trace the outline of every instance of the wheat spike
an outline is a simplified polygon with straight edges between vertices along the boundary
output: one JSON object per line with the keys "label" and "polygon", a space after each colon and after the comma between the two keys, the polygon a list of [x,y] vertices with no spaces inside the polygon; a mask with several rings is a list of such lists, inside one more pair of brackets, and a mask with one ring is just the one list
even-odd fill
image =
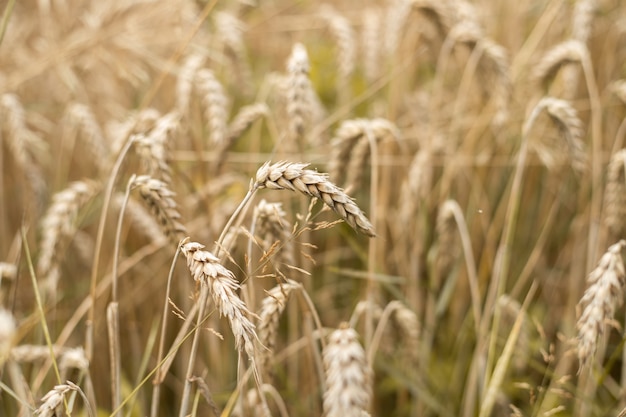
{"label": "wheat spike", "polygon": [[622,149],[613,155],[607,169],[607,184],[604,198],[606,214],[603,219],[607,227],[615,237],[622,237],[625,231],[626,207],[626,149]]}
{"label": "wheat spike", "polygon": [[326,374],[326,390],[324,394],[323,405],[325,416],[330,417],[361,416],[368,416],[368,410],[371,394],[371,382],[372,372],[367,363],[364,350],[358,341],[358,335],[355,330],[348,327],[347,323],[342,323],[339,328],[330,334],[327,345],[323,352],[323,358]]}
{"label": "wheat spike", "polygon": [[168,188],[167,184],[162,181],[144,175],[136,177],[134,180],[133,186],[138,188],[141,196],[160,225],[165,235],[169,237],[171,242],[177,244],[186,233],[186,227],[179,222],[181,216],[178,210],[178,206],[173,198],[175,194]]}
{"label": "wheat spike", "polygon": [[284,161],[273,164],[267,162],[257,171],[254,189],[263,188],[278,190],[286,189],[298,192],[321,200],[332,209],[352,227],[370,237],[374,237],[375,233],[371,224],[361,210],[343,190],[328,180],[328,176],[306,168],[309,164],[301,163],[292,163]]}
{"label": "wheat spike", "polygon": [[387,308],[391,308],[394,313],[393,318],[395,323],[401,331],[402,336],[402,340],[405,345],[405,350],[411,359],[412,363],[417,364],[419,356],[419,348],[420,326],[416,313],[400,301],[395,300],[390,302]]}
{"label": "wheat spike", "polygon": [[229,101],[223,86],[217,79],[212,71],[207,69],[200,69],[196,74],[195,82],[198,89],[203,98],[202,100],[205,108],[205,117],[210,129],[210,136],[212,144],[221,145],[225,141],[227,129]]}
{"label": "wheat spike", "polygon": [[148,132],[134,135],[133,138],[137,152],[141,159],[142,164],[148,175],[161,180],[167,183],[171,183],[171,170],[168,163],[169,155],[169,145],[174,139],[179,127],[179,118],[178,113],[173,112],[164,115],[155,120],[154,125]]}
{"label": "wheat spike", "polygon": [[373,8],[367,8],[364,12],[362,18],[361,45],[361,52],[365,76],[368,81],[371,82],[378,78],[381,72],[381,61],[380,63],[382,48],[382,16],[380,10]]}
{"label": "wheat spike", "polygon": [[288,80],[287,95],[287,112],[289,119],[289,129],[292,140],[296,141],[304,136],[305,130],[311,116],[311,107],[310,100],[312,88],[309,78],[309,68],[310,68],[308,56],[305,46],[300,43],[296,43],[293,47],[292,51],[287,63]]}
{"label": "wheat spike", "polygon": [[226,12],[217,12],[215,16],[216,33],[220,40],[224,48],[225,53],[232,63],[238,79],[238,86],[247,94],[252,86],[252,74],[248,62],[246,49],[243,36],[247,26],[233,14]]}
{"label": "wheat spike", "polygon": [[[136,227],[138,231],[147,237],[153,242],[159,242],[164,241],[166,237],[160,225],[146,209],[141,203],[132,198],[130,198],[126,201],[125,214]],[[125,199],[124,194],[120,193],[115,196],[114,201],[115,206],[120,210]]]}
{"label": "wheat spike", "polygon": [[431,189],[433,176],[432,153],[429,149],[425,148],[417,152],[410,163],[406,180],[402,184],[402,193],[403,197],[399,211],[400,218],[402,219],[401,224],[406,225],[410,224],[411,220],[422,203],[426,200]]}
{"label": "wheat spike", "polygon": [[16,334],[16,324],[13,315],[8,311],[0,307],[0,368],[2,366],[9,356],[15,341],[14,339]]}
{"label": "wheat spike", "polygon": [[[545,111],[557,128],[564,139],[571,165],[575,172],[581,173],[586,170],[587,162],[587,157],[582,140],[583,131],[582,127],[582,123],[578,117],[576,111],[568,101],[549,97],[543,97],[536,105],[524,124],[522,131],[523,136],[527,137],[539,114]],[[539,157],[546,166],[550,168],[554,166],[563,156],[562,147],[559,143],[546,144],[546,139],[543,137],[539,140],[530,141],[531,146],[537,151]]]}
{"label": "wheat spike", "polygon": [[59,266],[61,251],[60,247],[75,231],[75,222],[81,208],[90,201],[92,197],[96,195],[99,190],[98,184],[90,180],[85,180],[72,183],[65,189],[55,194],[51,205],[45,213],[40,226],[42,233],[39,256],[37,263],[38,276],[43,280],[45,289],[50,292],[51,297],[55,295],[60,273]]}
{"label": "wheat spike", "polygon": [[535,68],[534,73],[534,78],[542,85],[546,88],[549,83],[556,75],[561,67],[567,64],[574,63],[580,63],[587,59],[588,55],[587,47],[581,41],[572,39],[561,43],[546,52]]}
{"label": "wheat spike", "polygon": [[599,261],[598,265],[589,275],[588,280],[590,284],[580,301],[578,305],[584,308],[577,323],[578,335],[578,354],[581,364],[586,363],[596,350],[599,337],[603,332],[607,323],[613,322],[615,311],[623,302],[626,273],[622,256],[622,251],[626,244],[626,240],[620,240],[619,242],[611,246]]}
{"label": "wheat spike", "polygon": [[91,108],[86,105],[78,103],[74,103],[68,107],[67,112],[68,121],[82,133],[80,137],[84,139],[85,144],[100,172],[105,171],[108,165],[108,160],[110,156],[109,148],[101,128]]}
{"label": "wheat spike", "polygon": [[412,5],[412,0],[392,0],[389,4],[386,10],[385,17],[383,38],[382,36],[384,51],[388,56],[392,56],[397,50],[401,36],[411,11]]}
{"label": "wheat spike", "polygon": [[459,248],[458,235],[456,232],[456,224],[454,210],[458,203],[453,200],[447,200],[441,207],[437,216],[436,227],[438,247],[436,262],[437,279],[444,279],[449,274],[454,263],[459,254]]}
{"label": "wheat spike", "polygon": [[597,0],[578,0],[575,5],[572,17],[571,31],[572,39],[585,43],[589,40],[591,34],[594,15],[598,6]]}
{"label": "wheat spike", "polygon": [[446,37],[453,26],[456,23],[457,17],[454,12],[455,8],[459,5],[456,3],[452,4],[447,0],[411,0],[413,10],[417,10],[433,23],[437,28],[442,39]]}
{"label": "wheat spike", "polygon": [[292,290],[299,288],[299,284],[294,281],[289,280],[276,286],[267,292],[267,296],[263,300],[259,313],[258,330],[259,342],[261,346],[259,361],[259,369],[265,377],[269,377],[271,373],[270,371],[278,330],[279,320],[285,308],[289,297]]}
{"label": "wheat spike", "polygon": [[183,115],[187,115],[189,110],[193,88],[193,85],[196,74],[202,67],[205,61],[205,57],[199,54],[190,54],[184,61],[178,73],[176,81],[176,108],[179,114]]}
{"label": "wheat spike", "polygon": [[276,263],[291,266],[295,266],[295,253],[293,244],[291,240],[291,227],[286,218],[286,214],[282,207],[282,203],[269,203],[265,200],[261,200],[255,208],[254,212],[257,234],[260,238],[262,248],[267,254],[269,250],[274,250],[274,245],[281,243],[278,249],[278,253],[274,258]]}
{"label": "wheat spike", "polygon": [[246,305],[238,296],[236,292],[240,287],[232,272],[220,264],[220,260],[210,252],[203,250],[204,245],[196,242],[189,242],[181,245],[181,252],[186,256],[189,269],[195,281],[208,287],[213,300],[221,316],[225,316],[229,321],[231,329],[235,337],[236,346],[238,350],[244,350],[250,358],[254,358],[254,341],[257,337],[255,327],[248,318],[251,314]]}

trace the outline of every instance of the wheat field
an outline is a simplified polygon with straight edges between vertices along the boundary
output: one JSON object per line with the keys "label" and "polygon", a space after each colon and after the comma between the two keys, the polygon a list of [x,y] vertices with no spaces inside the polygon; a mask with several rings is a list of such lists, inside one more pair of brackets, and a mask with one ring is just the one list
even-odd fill
{"label": "wheat field", "polygon": [[0,416],[202,416],[357,417],[626,416],[625,271],[626,232],[626,3],[617,0],[341,0],[334,2],[269,0],[4,0],[0,25]]}

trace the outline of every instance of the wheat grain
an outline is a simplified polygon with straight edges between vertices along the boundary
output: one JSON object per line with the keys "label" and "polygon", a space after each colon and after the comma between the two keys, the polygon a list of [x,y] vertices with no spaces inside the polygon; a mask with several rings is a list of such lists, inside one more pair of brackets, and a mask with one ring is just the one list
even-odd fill
{"label": "wheat grain", "polygon": [[331,333],[328,339],[328,343],[323,352],[323,358],[326,374],[326,390],[324,394],[323,405],[325,417],[365,416],[369,415],[367,411],[369,406],[371,394],[371,381],[372,373],[367,363],[364,350],[358,341],[358,335],[355,330],[348,327],[347,323],[343,323],[339,328]]}
{"label": "wheat grain", "polygon": [[252,316],[244,302],[237,296],[236,292],[240,287],[232,272],[219,263],[219,259],[210,252],[203,250],[204,245],[196,242],[189,242],[181,245],[181,252],[186,256],[189,269],[194,280],[200,284],[208,287],[213,300],[221,316],[225,316],[229,321],[235,340],[237,350],[244,350],[250,358],[254,358],[254,341],[257,337],[255,327],[247,316]]}
{"label": "wheat grain", "polygon": [[613,322],[615,311],[623,302],[626,273],[622,256],[622,251],[626,244],[626,240],[622,240],[610,247],[600,260],[597,267],[590,273],[588,279],[589,285],[578,305],[584,308],[577,323],[578,335],[578,355],[582,365],[593,356],[596,351],[599,337],[604,331],[606,325]]}
{"label": "wheat grain", "polygon": [[211,142],[216,145],[222,145],[226,137],[227,128],[229,101],[223,86],[217,79],[212,71],[208,69],[199,69],[196,74],[195,81],[197,88],[202,96],[202,99],[205,110],[205,118],[209,126]]}
{"label": "wheat grain", "polygon": [[259,351],[259,370],[264,377],[264,381],[269,382],[268,378],[272,377],[270,372],[278,330],[279,320],[286,306],[289,297],[292,290],[299,288],[299,284],[294,281],[289,280],[285,283],[281,283],[267,292],[267,296],[263,300],[259,313],[258,330],[259,341],[261,348]]}
{"label": "wheat grain", "polygon": [[278,190],[287,189],[320,199],[356,230],[372,237],[376,236],[373,227],[361,210],[343,190],[328,180],[328,176],[306,168],[309,164],[282,161],[274,164],[267,162],[257,171],[254,185],[254,189],[263,188]]}
{"label": "wheat grain", "polygon": [[607,184],[604,198],[605,202],[605,214],[603,221],[611,233],[616,237],[623,236],[625,231],[626,207],[626,149],[622,149],[613,155],[607,169]]}
{"label": "wheat grain", "polygon": [[178,206],[173,198],[175,194],[169,189],[167,184],[162,181],[144,175],[134,178],[133,186],[138,188],[141,196],[147,205],[162,229],[165,235],[169,238],[171,242],[177,244],[186,234],[186,227],[180,222],[181,216],[178,210]]}

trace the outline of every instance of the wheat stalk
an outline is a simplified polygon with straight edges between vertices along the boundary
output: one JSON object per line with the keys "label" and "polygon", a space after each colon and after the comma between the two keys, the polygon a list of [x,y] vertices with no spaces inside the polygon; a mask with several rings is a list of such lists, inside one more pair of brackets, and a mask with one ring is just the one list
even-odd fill
{"label": "wheat stalk", "polygon": [[375,233],[371,224],[361,210],[343,190],[328,180],[328,176],[306,168],[309,164],[301,163],[292,163],[283,161],[273,164],[267,162],[257,171],[255,181],[253,185],[253,189],[265,188],[277,190],[289,190],[298,192],[321,200],[334,211],[352,227],[370,237],[374,237]]}
{"label": "wheat stalk", "polygon": [[584,309],[577,322],[578,336],[578,355],[581,365],[587,363],[596,351],[599,337],[604,331],[606,325],[611,324],[615,325],[614,316],[616,309],[622,305],[623,301],[626,275],[622,253],[626,244],[626,240],[620,240],[619,242],[610,246],[599,262],[597,266],[588,276],[589,285],[578,305]]}
{"label": "wheat stalk", "polygon": [[353,329],[348,327],[348,323],[342,323],[339,328],[332,332],[328,338],[328,343],[323,352],[323,358],[326,374],[326,387],[323,403],[325,417],[368,416],[368,410],[371,394],[371,382],[372,372],[367,362],[364,350],[358,340],[358,333]]}

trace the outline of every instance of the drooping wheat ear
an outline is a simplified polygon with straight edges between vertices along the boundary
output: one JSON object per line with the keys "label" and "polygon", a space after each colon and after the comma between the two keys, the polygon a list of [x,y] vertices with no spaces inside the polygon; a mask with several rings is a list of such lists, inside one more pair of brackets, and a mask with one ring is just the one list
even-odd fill
{"label": "drooping wheat ear", "polygon": [[233,14],[226,12],[216,12],[215,16],[216,34],[219,38],[223,46],[224,52],[232,63],[238,80],[238,84],[244,93],[248,93],[252,86],[252,75],[248,62],[246,49],[243,35],[246,29],[246,25]]}
{"label": "drooping wheat ear", "polygon": [[361,53],[365,77],[370,83],[379,77],[381,70],[381,60],[383,27],[382,14],[380,10],[375,8],[367,8],[363,13],[362,19],[361,42]]}
{"label": "drooping wheat ear", "polygon": [[259,370],[262,374],[265,382],[269,382],[269,378],[271,378],[271,362],[272,362],[280,318],[286,306],[289,297],[292,290],[299,288],[300,284],[294,281],[289,280],[285,283],[281,283],[267,292],[267,296],[263,300],[259,313],[258,330],[259,342],[261,346],[259,350]]}
{"label": "drooping wheat ear", "polygon": [[208,69],[200,69],[196,74],[195,82],[202,99],[205,110],[205,117],[210,130],[210,137],[213,144],[219,145],[223,143],[226,137],[229,108],[229,101],[222,85],[217,79],[212,71]]}
{"label": "drooping wheat ear", "polygon": [[98,184],[90,180],[85,180],[72,183],[65,189],[57,193],[53,197],[51,206],[47,210],[41,222],[41,239],[39,255],[37,266],[38,275],[42,282],[44,290],[48,292],[54,298],[60,274],[60,267],[61,255],[63,251],[62,247],[75,232],[75,222],[80,210],[98,193],[100,188]]}
{"label": "drooping wheat ear", "polygon": [[6,142],[12,157],[16,164],[22,171],[34,194],[39,208],[43,205],[46,198],[47,190],[46,182],[39,166],[36,162],[34,156],[37,152],[42,153],[46,151],[46,143],[26,126],[25,112],[19,99],[15,94],[3,94],[0,99],[0,110],[2,110],[2,126],[7,133]]}
{"label": "drooping wheat ear", "polygon": [[290,140],[297,141],[303,137],[311,116],[311,105],[310,98],[312,95],[312,87],[309,78],[309,72],[310,68],[308,55],[305,46],[300,43],[296,43],[293,48],[287,62],[288,82],[287,91],[287,104],[286,108],[289,121]]}
{"label": "drooping wheat ear", "polygon": [[404,343],[405,351],[413,363],[416,364],[419,358],[419,348],[420,324],[416,313],[400,301],[395,300],[390,302],[386,308],[392,308],[394,312],[393,319],[395,324],[400,330],[402,334],[402,342]]}
{"label": "drooping wheat ear", "polygon": [[234,336],[237,349],[246,352],[250,358],[254,358],[254,341],[257,337],[254,325],[248,317],[252,316],[246,305],[235,292],[241,287],[232,272],[220,264],[220,260],[210,252],[203,250],[204,245],[196,242],[189,242],[181,245],[181,252],[187,257],[187,264],[195,281],[208,287],[211,296],[220,315],[227,318]]}
{"label": "drooping wheat ear", "polygon": [[587,157],[582,140],[583,131],[582,127],[582,123],[578,117],[576,111],[572,106],[569,101],[549,97],[545,97],[538,102],[525,122],[522,131],[523,136],[527,137],[540,114],[545,111],[558,130],[561,135],[565,140],[567,152],[563,152],[563,147],[562,142],[548,141],[544,134],[540,139],[530,141],[531,148],[535,149],[539,157],[549,169],[561,162],[564,154],[568,154],[570,163],[575,172],[580,173],[584,172],[587,167]]}
{"label": "drooping wheat ear", "polygon": [[588,281],[590,285],[579,302],[579,306],[584,308],[577,323],[578,335],[578,354],[581,364],[585,363],[593,356],[596,351],[599,337],[604,331],[606,325],[614,322],[614,311],[623,304],[625,280],[626,275],[622,253],[623,249],[626,245],[626,240],[620,240],[619,242],[611,246],[601,258],[597,267],[589,274]]}
{"label": "drooping wheat ear", "polygon": [[432,186],[433,170],[433,156],[431,151],[427,148],[423,148],[415,154],[410,164],[407,177],[401,186],[403,198],[399,209],[399,215],[402,220],[400,224],[406,225],[410,224],[411,220],[416,213],[418,209],[427,198]]}
{"label": "drooping wheat ear", "polygon": [[389,137],[399,141],[401,135],[399,129],[391,122],[385,119],[378,118],[365,121],[365,126],[367,130],[360,137],[350,153],[350,161],[347,170],[347,176],[346,185],[352,188],[356,189],[360,187],[363,181],[363,176],[367,166],[371,155],[371,150],[373,145],[372,141],[381,142]]}
{"label": "drooping wheat ear", "polygon": [[389,2],[385,15],[383,39],[383,51],[388,56],[393,56],[397,49],[412,7],[412,0],[394,0]]}
{"label": "drooping wheat ear", "polygon": [[454,263],[457,259],[459,255],[459,250],[458,233],[456,233],[455,207],[458,203],[452,200],[447,200],[441,207],[438,214],[436,223],[437,243],[438,249],[435,264],[436,275],[439,280],[444,279],[449,274]]}
{"label": "drooping wheat ear", "polygon": [[573,63],[581,63],[588,59],[588,50],[583,42],[576,40],[568,40],[557,45],[544,54],[543,58],[538,63],[534,70],[534,79],[546,88],[556,75],[562,66]]}
{"label": "drooping wheat ear", "polygon": [[133,186],[138,188],[142,198],[159,224],[165,235],[169,238],[171,242],[177,244],[186,234],[186,227],[180,222],[181,216],[178,210],[178,206],[173,197],[176,194],[169,189],[167,184],[162,181],[144,175],[135,178]]}
{"label": "drooping wheat ear", "polygon": [[66,411],[64,409],[64,399],[67,394],[73,391],[78,392],[84,400],[87,410],[87,415],[90,417],[94,416],[93,411],[83,391],[75,384],[69,381],[65,382],[67,383],[57,385],[41,399],[42,403],[35,411],[34,415],[41,417],[54,417],[66,415]]}
{"label": "drooping wheat ear", "polygon": [[126,119],[120,122],[112,122],[107,125],[107,137],[109,137],[112,144],[111,149],[113,155],[117,155],[127,143],[129,137],[133,135],[147,135],[154,127],[157,120],[161,117],[161,113],[157,110],[153,108],[146,108],[132,115]]}
{"label": "drooping wheat ear", "polygon": [[456,22],[456,16],[454,11],[457,4],[455,1],[454,8],[448,0],[412,0],[412,8],[423,14],[427,19],[431,21],[438,30],[441,37],[443,40],[445,38],[452,27]]}
{"label": "drooping wheat ear", "polygon": [[340,103],[346,103],[349,96],[343,93],[348,91],[350,78],[354,70],[356,61],[356,45],[355,36],[350,22],[342,15],[329,5],[325,5],[320,9],[320,14],[323,19],[328,24],[331,34],[335,40],[337,47],[336,57],[338,69],[337,86]]}
{"label": "drooping wheat ear", "polygon": [[357,332],[353,329],[348,327],[347,323],[342,323],[339,328],[330,334],[327,345],[323,352],[323,359],[326,375],[326,389],[323,400],[324,415],[328,417],[367,416],[371,397],[371,384],[372,372],[367,363],[365,353],[359,341]]}
{"label": "drooping wheat ear", "polygon": [[611,83],[610,89],[617,97],[624,104],[626,104],[626,80],[618,80]]}
{"label": "drooping wheat ear", "polygon": [[179,114],[185,117],[188,113],[191,100],[194,82],[196,74],[204,64],[205,60],[205,56],[198,54],[190,54],[184,61],[178,73],[176,81],[176,108]]}
{"label": "drooping wheat ear", "polygon": [[622,149],[613,155],[607,169],[607,183],[604,197],[605,211],[604,222],[607,227],[614,237],[618,237],[623,236],[626,228],[626,149]]}
{"label": "drooping wheat ear", "polygon": [[109,148],[101,128],[94,114],[89,106],[79,103],[74,103],[68,107],[66,112],[68,121],[73,127],[77,129],[87,148],[100,172],[104,171],[108,165],[110,154]]}
{"label": "drooping wheat ear", "polygon": [[175,137],[179,127],[179,114],[174,112],[163,115],[156,120],[154,126],[147,132],[134,135],[133,138],[137,152],[141,159],[142,164],[148,175],[161,180],[167,183],[171,183],[171,170],[168,163],[169,155],[169,146]]}
{"label": "drooping wheat ear", "polygon": [[7,310],[0,307],[0,367],[3,365],[9,356],[12,349],[16,332],[16,324],[13,315]]}
{"label": "drooping wheat ear", "polygon": [[230,123],[227,129],[227,133],[223,144],[218,147],[218,155],[216,159],[216,172],[219,172],[223,164],[226,160],[226,154],[232,147],[237,140],[258,120],[263,117],[267,117],[269,113],[269,107],[264,103],[257,103],[241,107],[238,112]]}
{"label": "drooping wheat ear", "polygon": [[55,345],[50,346],[44,345],[28,345],[20,345],[13,348],[10,353],[11,359],[19,363],[33,363],[35,362],[49,360],[52,353],[58,360],[60,368],[65,369],[74,368],[84,370],[88,368],[89,362],[82,347],[71,348]]}
{"label": "drooping wheat ear", "polygon": [[[127,216],[135,227],[135,230],[149,238],[153,242],[160,242],[166,239],[166,237],[161,226],[147,210],[144,206],[133,198],[129,198],[126,203],[125,212],[125,216]],[[123,193],[119,193],[115,197],[113,201],[118,210],[122,207],[125,197]]]}
{"label": "drooping wheat ear", "polygon": [[309,165],[305,163],[292,163],[283,161],[273,164],[267,162],[257,171],[254,189],[267,188],[277,190],[287,189],[320,199],[356,230],[370,237],[374,237],[375,233],[372,225],[361,210],[347,194],[329,180],[327,174],[322,174],[305,168]]}
{"label": "drooping wheat ear", "polygon": [[263,250],[267,253],[271,250],[278,252],[273,258],[277,265],[283,264],[290,266],[295,266],[295,253],[294,246],[291,240],[291,227],[287,219],[281,203],[269,203],[263,199],[256,206],[254,212],[255,223],[256,227],[255,234],[260,237],[260,241]]}
{"label": "drooping wheat ear", "polygon": [[364,135],[367,131],[368,126],[367,119],[344,120],[336,131],[334,137],[331,141],[331,153],[328,168],[330,176],[338,183],[342,183],[348,165],[351,159],[351,155],[352,151],[358,142]]}

